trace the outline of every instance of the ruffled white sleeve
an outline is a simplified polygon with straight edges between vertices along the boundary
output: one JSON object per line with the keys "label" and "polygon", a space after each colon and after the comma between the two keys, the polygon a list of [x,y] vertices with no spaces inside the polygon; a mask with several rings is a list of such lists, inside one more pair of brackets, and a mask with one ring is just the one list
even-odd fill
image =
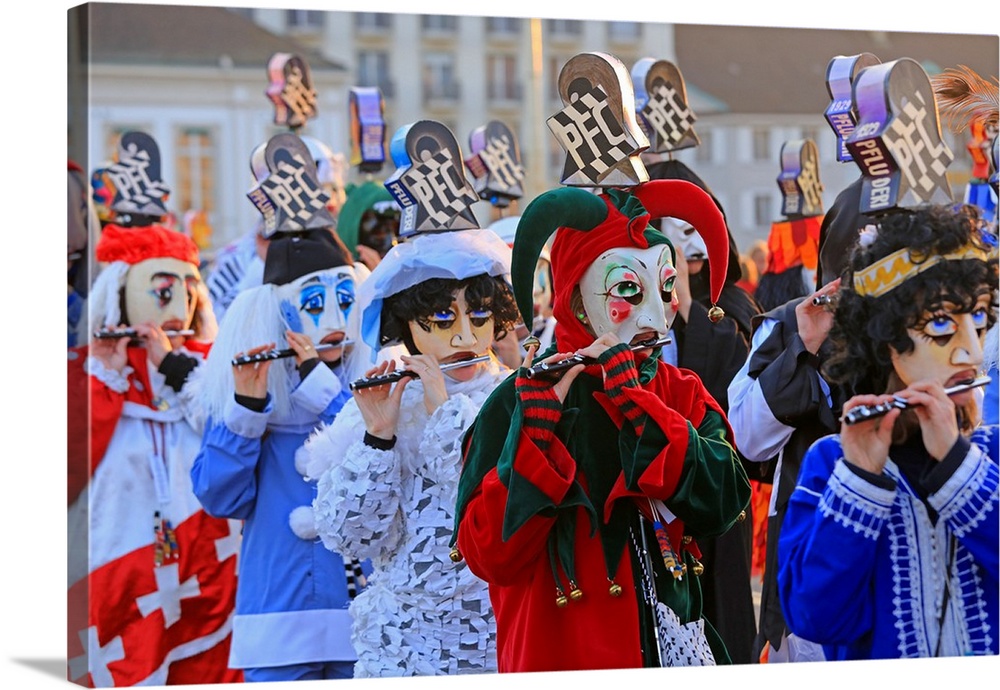
{"label": "ruffled white sleeve", "polygon": [[[453,394],[430,416],[420,441],[419,455],[428,465],[436,461],[447,467],[460,467],[462,451],[461,445],[463,436],[476,417],[483,400],[475,400],[467,394]],[[478,395],[474,398],[484,397]]]}
{"label": "ruffled white sleeve", "polygon": [[363,443],[365,424],[353,399],[345,405],[332,424],[322,427],[309,438],[304,447],[306,477],[318,477],[317,496],[312,505],[319,537],[328,549],[360,560],[384,558],[396,548],[404,532],[404,523],[399,509],[401,473],[395,450],[378,450]]}

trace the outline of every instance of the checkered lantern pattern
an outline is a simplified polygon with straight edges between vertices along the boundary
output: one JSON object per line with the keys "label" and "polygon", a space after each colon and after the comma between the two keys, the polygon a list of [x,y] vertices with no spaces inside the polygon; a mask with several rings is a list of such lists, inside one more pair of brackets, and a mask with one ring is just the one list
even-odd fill
{"label": "checkered lantern pattern", "polygon": [[687,133],[692,130],[696,118],[692,110],[684,104],[681,94],[670,84],[660,84],[655,91],[651,94],[647,103],[640,113],[645,120],[655,131],[657,136],[663,141],[673,144],[679,143]]}
{"label": "checkered lantern pattern", "polygon": [[922,94],[917,93],[915,98],[909,99],[892,122],[884,138],[912,191],[919,200],[931,202],[936,190],[940,189],[950,198],[950,188],[946,176],[947,169],[955,156],[940,138],[935,142],[928,133],[936,130],[936,115],[929,111]]}
{"label": "checkered lantern pattern", "polygon": [[[448,149],[441,149],[435,154],[415,165],[401,177],[401,181],[406,188],[413,192],[418,201],[420,211],[435,229],[448,229],[454,226],[454,218],[469,215],[469,207],[479,200],[469,187],[460,169],[456,167],[453,157]],[[443,180],[452,179],[454,184],[429,184],[429,180]],[[418,219],[417,226],[424,229],[425,224]]]}
{"label": "checkered lantern pattern", "polygon": [[614,118],[602,117],[603,113],[613,112],[610,102],[601,88],[593,87],[546,121],[546,123],[568,155],[563,180],[568,179],[578,172],[597,186],[610,170],[641,150],[626,133],[621,123]]}

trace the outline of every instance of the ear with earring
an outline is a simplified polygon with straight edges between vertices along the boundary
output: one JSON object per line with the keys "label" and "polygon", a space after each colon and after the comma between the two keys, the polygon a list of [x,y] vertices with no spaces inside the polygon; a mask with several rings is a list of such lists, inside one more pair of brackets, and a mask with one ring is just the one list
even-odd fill
{"label": "ear with earring", "polygon": [[586,314],[583,310],[578,310],[575,315],[580,322],[585,324],[589,322]]}

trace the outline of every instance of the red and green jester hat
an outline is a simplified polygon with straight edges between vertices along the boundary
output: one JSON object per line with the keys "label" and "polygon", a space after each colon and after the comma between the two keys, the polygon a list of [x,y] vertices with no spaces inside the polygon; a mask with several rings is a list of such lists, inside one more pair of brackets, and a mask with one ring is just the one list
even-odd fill
{"label": "red and green jester hat", "polygon": [[[733,446],[733,436],[723,412],[695,374],[661,362],[659,348],[634,353],[623,339],[575,378],[562,403],[550,396],[541,407],[531,404],[539,390],[527,387],[524,369],[501,384],[487,400],[465,438],[465,458],[457,498],[454,560],[464,559],[477,575],[489,583],[497,625],[500,671],[567,670],[671,665],[662,647],[656,655],[655,617],[638,588],[637,538],[646,533],[650,544],[660,545],[663,558],[652,558],[657,598],[684,623],[703,624],[717,662],[729,662],[722,640],[701,617],[701,593],[695,575],[700,568],[696,537],[718,535],[731,528],[749,502],[750,487]],[[664,244],[671,254],[660,276],[671,277],[676,254],[667,237],[648,224],[652,218],[673,217],[689,222],[704,238],[713,268],[710,295],[715,306],[724,284],[729,249],[728,235],[721,211],[707,192],[685,180],[657,180],[599,195],[567,186],[536,197],[521,217],[513,249],[512,282],[519,309],[526,319],[532,315],[532,277],[539,251],[555,231],[551,248],[556,339],[548,354],[577,352],[598,338],[581,306],[580,283],[588,269],[614,248],[641,251]],[[665,316],[659,337],[665,336],[676,310],[671,279],[646,290],[647,299],[659,300]],[[710,318],[722,318],[722,310],[713,305]]]}

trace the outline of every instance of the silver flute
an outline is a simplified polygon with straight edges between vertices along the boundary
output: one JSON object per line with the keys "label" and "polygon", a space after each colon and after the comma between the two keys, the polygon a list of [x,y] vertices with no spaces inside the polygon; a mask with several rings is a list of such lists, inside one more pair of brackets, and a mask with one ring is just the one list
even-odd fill
{"label": "silver flute", "polygon": [[812,300],[812,304],[815,306],[821,306],[830,305],[833,301],[832,297],[827,294],[816,295]]}
{"label": "silver flute", "polygon": [[[910,405],[903,399],[897,396],[891,401],[875,405],[863,405],[853,408],[842,417],[843,424],[851,425],[882,416],[894,409],[907,409]],[[945,393],[949,396],[986,385],[993,380],[988,376],[981,376],[969,382],[946,388]]]}
{"label": "silver flute", "polygon": [[[526,378],[547,377],[553,377],[562,374],[578,364],[588,365],[597,363],[598,359],[577,354],[563,360],[549,363],[541,363],[526,369]],[[637,351],[664,346],[672,342],[671,338],[664,337],[640,342],[629,347],[630,351]]]}
{"label": "silver flute", "polygon": [[[128,328],[119,330],[109,330],[103,329],[92,332],[95,339],[118,339],[128,337],[138,337],[138,332],[134,329]],[[185,330],[167,330],[163,332],[169,337],[189,337],[195,335],[195,331],[189,329]]]}
{"label": "silver flute", "polygon": [[[297,354],[295,350],[291,348],[285,349],[273,349],[265,351],[252,355],[244,355],[233,358],[231,362],[233,366],[262,362],[295,356]],[[352,345],[354,341],[346,339],[338,343],[321,343],[315,346],[316,353]]]}
{"label": "silver flute", "polygon": [[[411,370],[403,369],[398,369],[393,371],[380,375],[358,379],[350,383],[349,387],[352,391],[386,384],[398,381],[406,377],[420,377],[417,373]],[[480,356],[440,365],[441,371],[447,371],[453,369],[460,368],[487,361],[492,358],[488,353]]]}

